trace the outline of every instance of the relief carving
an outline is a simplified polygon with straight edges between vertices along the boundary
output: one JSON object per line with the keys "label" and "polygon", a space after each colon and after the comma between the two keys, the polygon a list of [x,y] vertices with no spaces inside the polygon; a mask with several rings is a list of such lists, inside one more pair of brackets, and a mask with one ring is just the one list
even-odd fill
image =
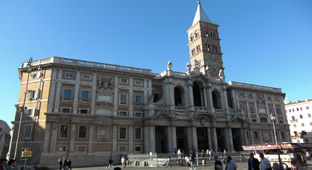
{"label": "relief carving", "polygon": [[114,79],[113,77],[109,77],[99,76],[97,78],[97,92],[113,92],[114,83]]}

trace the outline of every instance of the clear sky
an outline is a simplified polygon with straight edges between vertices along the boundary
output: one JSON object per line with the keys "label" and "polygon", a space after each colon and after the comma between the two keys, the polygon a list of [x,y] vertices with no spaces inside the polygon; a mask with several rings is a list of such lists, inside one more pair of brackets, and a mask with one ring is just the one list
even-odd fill
{"label": "clear sky", "polygon": [[[20,84],[18,74],[18,69],[23,61],[27,60],[31,57],[38,59],[55,56],[150,69],[156,74],[166,69],[167,62],[171,60],[173,64],[173,70],[183,72],[185,71],[189,56],[187,36],[186,30],[191,26],[197,6],[196,0],[61,0],[7,0],[0,3],[0,44],[1,70],[2,74],[0,86],[2,96],[0,100],[0,119],[8,122],[10,126],[15,114],[15,106],[18,98]],[[293,101],[312,98],[312,70],[312,0],[202,0],[201,4],[211,21],[219,25],[219,31],[225,71],[226,81],[235,81],[281,88],[286,95],[286,99]]]}

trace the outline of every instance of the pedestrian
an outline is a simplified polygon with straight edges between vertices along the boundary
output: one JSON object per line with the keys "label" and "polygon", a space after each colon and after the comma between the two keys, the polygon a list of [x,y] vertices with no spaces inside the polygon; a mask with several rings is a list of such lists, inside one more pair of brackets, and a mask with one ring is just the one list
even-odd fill
{"label": "pedestrian", "polygon": [[271,170],[272,169],[271,166],[270,161],[266,158],[265,158],[263,153],[260,153],[260,156],[261,160],[260,159],[261,166],[261,170]]}
{"label": "pedestrian", "polygon": [[171,157],[169,155],[166,166],[167,167],[169,166],[172,167],[171,162]]}
{"label": "pedestrian", "polygon": [[180,167],[182,163],[182,159],[181,154],[182,154],[179,148],[177,152],[178,158],[178,163]]}
{"label": "pedestrian", "polygon": [[196,168],[194,164],[195,162],[195,157],[194,153],[192,154],[190,154],[190,169],[192,169],[196,170]]}
{"label": "pedestrian", "polygon": [[218,159],[218,156],[216,156],[214,157],[215,161],[214,166],[215,164],[215,170],[222,170],[223,168],[222,162]]}
{"label": "pedestrian", "polygon": [[68,169],[72,170],[71,164],[71,160],[69,159],[67,159],[67,165]]}
{"label": "pedestrian", "polygon": [[14,170],[16,165],[16,161],[12,159],[8,161],[8,167],[7,165],[6,170]]}
{"label": "pedestrian", "polygon": [[108,163],[107,169],[109,167],[113,168],[113,164],[112,166],[113,162],[113,161],[111,157],[110,157],[108,161],[109,165]]}
{"label": "pedestrian", "polygon": [[0,161],[0,170],[5,170],[7,165],[7,159],[3,158],[1,158]]}
{"label": "pedestrian", "polygon": [[58,159],[58,164],[59,170],[61,170],[63,166],[63,162],[61,158]]}
{"label": "pedestrian", "polygon": [[125,164],[125,159],[123,155],[121,158],[122,170],[124,168]]}
{"label": "pedestrian", "polygon": [[188,168],[189,164],[189,158],[186,154],[185,159],[185,164]]}
{"label": "pedestrian", "polygon": [[232,160],[231,156],[228,156],[227,159],[226,167],[225,170],[237,170],[238,167],[237,167],[236,163]]}
{"label": "pedestrian", "polygon": [[67,170],[67,160],[64,156],[63,158],[63,169],[66,170]]}
{"label": "pedestrian", "polygon": [[206,150],[208,151],[208,156],[210,161],[212,157],[212,153],[211,150]]}
{"label": "pedestrian", "polygon": [[248,170],[259,170],[259,167],[260,163],[255,157],[254,159],[254,154],[252,153],[250,153],[250,158],[248,160]]}

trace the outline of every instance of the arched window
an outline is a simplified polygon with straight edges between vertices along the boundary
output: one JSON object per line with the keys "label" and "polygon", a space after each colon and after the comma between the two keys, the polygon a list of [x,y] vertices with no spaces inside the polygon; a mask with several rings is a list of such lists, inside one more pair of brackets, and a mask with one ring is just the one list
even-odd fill
{"label": "arched window", "polygon": [[202,87],[203,86],[199,83],[201,82],[194,82],[193,85],[193,94],[194,106],[203,106],[203,95],[201,91]]}
{"label": "arched window", "polygon": [[181,87],[175,87],[174,90],[174,96],[175,102],[175,106],[184,106],[184,98],[183,93],[184,95],[183,88]]}
{"label": "arched window", "polygon": [[217,91],[219,90],[213,90],[212,92],[213,106],[215,109],[221,109],[222,108],[221,105],[221,96],[219,92]]}

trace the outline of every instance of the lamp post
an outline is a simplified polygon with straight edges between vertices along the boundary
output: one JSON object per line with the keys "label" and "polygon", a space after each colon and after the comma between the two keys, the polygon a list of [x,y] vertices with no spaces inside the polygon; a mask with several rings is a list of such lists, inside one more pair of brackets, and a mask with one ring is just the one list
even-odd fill
{"label": "lamp post", "polygon": [[274,134],[276,147],[277,149],[278,158],[279,162],[279,169],[281,170],[283,169],[280,155],[280,149],[278,148],[278,144],[276,131],[275,124],[276,117],[275,116],[273,113],[270,113],[270,118],[272,122]]}
{"label": "lamp post", "polygon": [[31,67],[32,59],[31,57],[27,63],[27,66],[25,67],[29,67],[27,69],[28,76],[27,74],[26,88],[25,86],[24,98],[22,107],[20,107],[20,113],[21,111],[20,117],[17,135],[15,149],[14,154],[14,158],[12,159],[16,160],[17,150],[19,149],[17,149],[19,142],[21,127],[23,116],[25,114],[25,110],[28,108],[26,107],[25,106],[26,99],[28,87],[29,76],[31,71]]}

